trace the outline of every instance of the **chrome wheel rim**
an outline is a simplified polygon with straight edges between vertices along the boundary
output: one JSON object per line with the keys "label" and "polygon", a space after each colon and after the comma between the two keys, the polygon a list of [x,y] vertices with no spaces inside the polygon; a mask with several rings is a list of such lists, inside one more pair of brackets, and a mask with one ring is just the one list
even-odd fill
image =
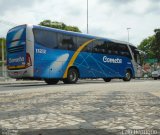
{"label": "chrome wheel rim", "polygon": [[77,76],[75,72],[71,72],[71,75],[70,73],[69,77],[72,82],[76,81]]}
{"label": "chrome wheel rim", "polygon": [[130,78],[130,73],[128,71],[126,74],[126,79],[129,80]]}

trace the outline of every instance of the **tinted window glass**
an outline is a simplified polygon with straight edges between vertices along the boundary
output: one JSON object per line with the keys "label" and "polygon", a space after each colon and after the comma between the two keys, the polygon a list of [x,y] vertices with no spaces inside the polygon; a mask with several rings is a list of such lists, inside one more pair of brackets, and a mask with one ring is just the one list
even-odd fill
{"label": "tinted window glass", "polygon": [[72,50],[76,50],[77,49],[76,44],[76,37],[66,35],[62,34],[59,33],[58,36],[58,42],[59,46],[58,47],[59,49]]}
{"label": "tinted window glass", "polygon": [[112,42],[110,47],[111,49],[111,54],[114,55],[119,55],[118,48],[118,44],[113,42]]}
{"label": "tinted window glass", "polygon": [[93,44],[93,53],[106,53],[107,49],[107,42],[106,41],[102,41],[98,40],[100,41],[95,41]]}
{"label": "tinted window glass", "polygon": [[78,47],[82,45],[89,40],[89,39],[81,37],[78,37],[77,40],[77,45]]}
{"label": "tinted window glass", "polygon": [[[91,40],[86,38],[80,37],[78,37],[77,40],[77,44],[78,48],[88,41]],[[84,47],[82,51],[87,52],[91,52],[92,50],[92,43],[90,43],[90,44]]]}
{"label": "tinted window glass", "polygon": [[50,31],[38,29],[33,29],[34,36],[35,38],[35,42],[46,47],[51,48],[57,48],[57,33]]}
{"label": "tinted window glass", "polygon": [[[102,51],[104,48],[105,52],[106,53],[112,55],[119,55],[124,56],[130,58],[131,58],[131,56],[128,48],[127,45],[113,42],[104,41],[104,42],[101,46]],[[103,53],[103,51],[100,52]]]}
{"label": "tinted window glass", "polygon": [[108,54],[112,55],[113,53],[113,42],[108,42],[107,45],[107,54]]}
{"label": "tinted window glass", "polygon": [[[92,52],[93,47],[93,43],[92,42],[88,44],[83,48],[83,50],[81,51],[88,52]],[[89,39],[88,40],[84,42],[84,43],[88,41]]]}
{"label": "tinted window glass", "polygon": [[93,46],[92,48],[93,44],[92,43],[88,44],[88,45],[84,47],[82,51],[87,52],[92,52],[92,50]]}
{"label": "tinted window glass", "polygon": [[139,52],[138,52],[136,47],[132,46],[129,47],[131,48],[135,61],[137,61],[137,55],[139,55]]}
{"label": "tinted window glass", "polygon": [[119,44],[119,52],[121,56],[125,56],[126,57],[131,58],[131,56],[128,48],[127,45],[123,44]]}

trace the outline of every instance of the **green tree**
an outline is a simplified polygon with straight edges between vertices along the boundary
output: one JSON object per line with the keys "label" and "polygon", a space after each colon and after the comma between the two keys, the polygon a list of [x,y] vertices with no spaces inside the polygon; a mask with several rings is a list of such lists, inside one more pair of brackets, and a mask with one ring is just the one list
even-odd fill
{"label": "green tree", "polygon": [[160,29],[156,29],[154,30],[155,34],[155,42],[153,46],[153,49],[155,56],[158,60],[160,63]]}
{"label": "green tree", "polygon": [[155,44],[155,36],[151,36],[147,38],[142,41],[138,47],[138,49],[139,49],[145,52],[148,58],[154,58],[155,56],[153,49],[153,44]]}
{"label": "green tree", "polygon": [[49,20],[45,20],[41,22],[40,22],[39,26],[40,25],[48,27],[60,29],[64,30],[77,32],[81,32],[78,27],[74,26],[68,26],[62,22],[53,21]]}
{"label": "green tree", "polygon": [[160,29],[156,29],[154,30],[155,34],[154,35],[147,38],[142,41],[138,47],[138,49],[139,49],[145,52],[147,56],[147,58],[151,58],[150,59],[154,58],[158,59],[159,62],[160,60]]}

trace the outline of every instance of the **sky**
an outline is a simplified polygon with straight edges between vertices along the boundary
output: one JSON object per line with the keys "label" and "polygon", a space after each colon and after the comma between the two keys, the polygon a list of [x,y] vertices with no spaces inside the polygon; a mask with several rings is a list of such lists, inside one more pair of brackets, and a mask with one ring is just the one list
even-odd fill
{"label": "sky", "polygon": [[[104,37],[124,41],[128,41],[128,33],[127,28],[132,28],[129,31],[129,42],[135,45],[135,46],[139,45],[142,40],[154,34],[154,29],[160,28],[160,0],[88,0],[89,6],[88,4],[89,14],[89,34],[96,36]],[[64,22],[65,24],[70,25],[77,26],[85,34],[87,30],[87,0],[0,0],[0,37],[5,37],[8,30],[16,25],[27,24],[38,24],[42,21],[48,19],[54,21]]]}

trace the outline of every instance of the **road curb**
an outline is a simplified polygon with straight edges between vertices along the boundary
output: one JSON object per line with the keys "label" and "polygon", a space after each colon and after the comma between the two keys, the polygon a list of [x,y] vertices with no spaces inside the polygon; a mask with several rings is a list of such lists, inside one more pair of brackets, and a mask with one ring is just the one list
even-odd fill
{"label": "road curb", "polygon": [[3,81],[5,82],[0,82],[0,85],[4,85],[17,84],[22,84],[35,83],[42,83],[44,81],[19,81],[7,82]]}

